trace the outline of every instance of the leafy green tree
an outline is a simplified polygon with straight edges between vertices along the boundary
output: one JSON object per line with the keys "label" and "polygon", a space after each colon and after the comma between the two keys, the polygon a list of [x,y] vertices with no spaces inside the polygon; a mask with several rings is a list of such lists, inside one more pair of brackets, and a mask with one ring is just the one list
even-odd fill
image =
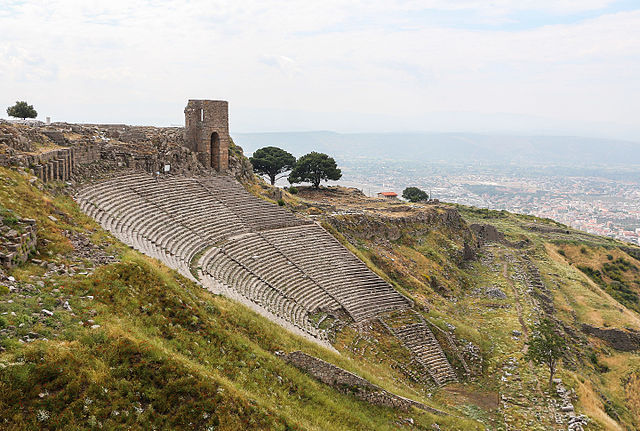
{"label": "leafy green tree", "polygon": [[333,158],[324,153],[312,152],[303,156],[298,160],[290,174],[288,179],[291,184],[304,182],[308,182],[312,184],[314,188],[318,188],[321,181],[333,180],[337,180],[341,178],[341,172]]}
{"label": "leafy green tree", "polygon": [[550,319],[546,318],[534,325],[532,335],[527,343],[528,349],[524,359],[530,360],[537,365],[546,365],[550,371],[549,382],[550,389],[552,386],[553,378],[560,360],[564,356],[566,349],[566,342],[560,334],[556,331],[555,324]]}
{"label": "leafy green tree", "polygon": [[402,197],[412,202],[417,202],[422,201],[430,199],[429,198],[428,194],[424,191],[416,187],[408,187],[403,190]]}
{"label": "leafy green tree", "polygon": [[24,101],[17,101],[15,105],[7,108],[7,114],[12,117],[20,118],[24,119],[29,118],[36,118],[38,114],[36,110],[34,109],[33,105],[29,105]]}
{"label": "leafy green tree", "polygon": [[258,149],[254,152],[252,157],[249,158],[255,172],[261,175],[265,175],[269,178],[271,185],[274,185],[277,179],[281,178],[286,175],[277,176],[292,170],[296,162],[296,158],[291,154],[284,150],[277,147],[269,146]]}

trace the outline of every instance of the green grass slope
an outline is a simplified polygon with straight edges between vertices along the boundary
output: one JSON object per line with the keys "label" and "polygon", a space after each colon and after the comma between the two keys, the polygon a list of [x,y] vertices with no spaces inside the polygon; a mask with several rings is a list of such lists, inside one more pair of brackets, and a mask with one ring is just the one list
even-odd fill
{"label": "green grass slope", "polygon": [[[421,314],[430,324],[453,365],[463,374],[460,356],[467,360],[472,376],[463,378],[463,382],[432,391],[432,400],[480,421],[492,429],[567,429],[556,421],[562,399],[547,388],[548,371],[525,360],[526,344],[533,323],[545,315],[554,318],[567,343],[568,353],[558,374],[570,392],[577,414],[587,414],[591,421],[586,429],[640,429],[640,423],[640,354],[636,352],[618,352],[599,339],[588,337],[581,332],[581,324],[640,330],[640,316],[637,312],[640,262],[624,250],[628,245],[609,239],[583,233],[551,221],[511,213],[455,206],[466,222],[464,226],[437,215],[444,211],[445,206],[421,208],[432,215],[418,217],[411,210],[401,223],[393,212],[385,216],[384,209],[353,215],[326,215],[325,226],[378,273],[415,301]],[[343,349],[362,362],[377,362],[380,356],[393,357],[406,368],[412,366],[394,346],[366,342],[367,338],[381,339],[377,329],[372,327],[368,336],[342,334],[339,340]],[[467,226],[473,223],[490,223],[505,235],[506,242],[489,244],[479,250],[477,260],[465,261],[461,258],[469,233]],[[539,279],[544,288],[531,287],[534,279]],[[504,297],[486,294],[497,289]],[[456,347],[452,347],[444,332],[454,340]]]}

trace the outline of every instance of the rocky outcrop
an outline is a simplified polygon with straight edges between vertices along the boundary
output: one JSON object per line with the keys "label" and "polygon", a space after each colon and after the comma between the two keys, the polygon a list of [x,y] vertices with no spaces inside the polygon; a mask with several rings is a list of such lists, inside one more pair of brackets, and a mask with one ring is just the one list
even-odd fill
{"label": "rocky outcrop", "polygon": [[252,182],[254,178],[253,168],[248,159],[244,156],[242,148],[230,141],[229,155],[228,174],[236,178],[239,182],[244,183]]}
{"label": "rocky outcrop", "polygon": [[361,377],[318,358],[306,354],[300,351],[295,351],[288,354],[278,351],[277,355],[287,362],[306,372],[311,376],[343,393],[351,394],[371,404],[381,406],[394,408],[407,411],[414,407],[434,413],[442,415],[447,414],[416,401],[393,394]]}
{"label": "rocky outcrop", "polygon": [[407,206],[389,208],[389,213],[402,212],[408,215],[399,215],[368,212],[363,214],[353,214],[337,215],[329,218],[328,222],[341,232],[351,234],[367,240],[379,241],[381,240],[396,241],[404,237],[411,238],[428,233],[435,227],[447,229],[461,240],[461,245],[466,241],[472,244],[473,240],[471,232],[457,209],[445,205],[439,206],[434,205],[425,210]]}
{"label": "rocky outcrop", "polygon": [[376,212],[366,210],[361,213],[335,213],[325,218],[326,222],[342,234],[350,243],[355,245],[362,240],[385,246],[395,242],[413,246],[422,241],[432,232],[446,236],[451,245],[457,245],[448,249],[452,259],[460,265],[477,258],[478,244],[472,232],[456,208],[446,205],[432,205],[420,208],[402,205],[400,212],[397,207],[385,208]]}
{"label": "rocky outcrop", "polygon": [[556,227],[547,226],[538,224],[529,224],[522,226],[525,228],[533,232],[548,233],[558,233],[569,234],[572,232],[568,228]]}
{"label": "rocky outcrop", "polygon": [[631,330],[624,330],[612,328],[600,328],[592,326],[588,324],[582,324],[582,331],[588,335],[604,340],[614,348],[621,351],[635,351],[640,350],[640,332]]}

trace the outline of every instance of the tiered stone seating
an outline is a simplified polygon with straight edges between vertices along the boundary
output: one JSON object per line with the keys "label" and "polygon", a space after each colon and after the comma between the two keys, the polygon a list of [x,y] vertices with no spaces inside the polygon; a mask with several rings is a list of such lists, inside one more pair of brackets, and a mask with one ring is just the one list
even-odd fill
{"label": "tiered stone seating", "polygon": [[[134,173],[88,186],[78,193],[77,199],[82,209],[122,241],[194,279],[191,270],[195,269],[205,287],[217,289],[256,307],[286,326],[321,339],[325,336],[309,320],[310,315],[321,312],[350,315],[355,322],[365,321],[386,312],[411,308],[412,303],[369,269],[320,226],[304,220],[277,206],[252,196],[232,178],[224,176],[193,178],[167,176],[157,179],[147,174]],[[426,331],[408,327],[399,331],[398,336],[421,356],[423,361],[443,376],[440,381],[446,381],[445,357],[429,356],[438,343],[425,325]],[[197,262],[193,261],[196,254],[200,256]]]}
{"label": "tiered stone seating", "polygon": [[321,227],[316,224],[265,231],[261,234],[305,273],[319,284],[342,305],[356,322],[372,318],[382,313],[411,306],[412,302],[367,268],[365,264],[351,253]]}
{"label": "tiered stone seating", "polygon": [[288,298],[311,312],[318,310],[331,311],[338,311],[342,306],[324,288],[307,275],[291,260],[286,257],[279,249],[275,247],[259,233],[252,233],[233,238],[222,245],[224,253],[269,284],[278,288]]}
{"label": "tiered stone seating", "polygon": [[202,274],[233,288],[237,292],[244,297],[261,306],[266,310],[294,325],[298,328],[317,336],[317,332],[310,324],[308,318],[310,310],[302,304],[292,299],[287,293],[256,274],[249,268],[245,266],[229,255],[224,250],[214,247],[206,251],[201,260]]}
{"label": "tiered stone seating", "polygon": [[428,325],[422,316],[413,310],[399,311],[401,312],[390,313],[384,316],[380,316],[378,320],[394,335],[401,341],[404,346],[412,352],[416,361],[424,367],[427,372],[437,385],[443,385],[447,383],[457,381],[457,376],[441,347]]}
{"label": "tiered stone seating", "polygon": [[176,269],[189,278],[193,278],[189,268],[193,255],[207,244],[204,239],[174,218],[172,214],[164,211],[153,202],[144,198],[137,193],[134,186],[148,179],[143,175],[128,175],[91,186],[78,193],[77,199],[82,209],[89,215],[93,217],[106,229],[110,231],[122,241]]}
{"label": "tiered stone seating", "polygon": [[151,179],[144,183],[140,183],[133,186],[137,193],[150,201],[154,202],[160,208],[171,215],[200,236],[210,241],[217,241],[222,238],[237,234],[248,230],[245,223],[197,181],[191,178],[163,178],[157,182]]}
{"label": "tiered stone seating", "polygon": [[305,224],[309,224],[310,222],[296,217],[290,212],[270,203],[252,196],[236,181],[230,177],[224,176],[217,176],[201,180],[201,184],[205,187],[228,208],[236,214],[254,231],[258,231]]}

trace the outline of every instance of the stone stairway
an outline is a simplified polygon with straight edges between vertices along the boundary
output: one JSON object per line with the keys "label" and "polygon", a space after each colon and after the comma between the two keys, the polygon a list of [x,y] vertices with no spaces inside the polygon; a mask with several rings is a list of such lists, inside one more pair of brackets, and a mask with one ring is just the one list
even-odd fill
{"label": "stone stairway", "polygon": [[380,322],[395,336],[402,342],[402,344],[414,354],[415,360],[423,366],[437,385],[441,386],[458,380],[454,370],[443,351],[440,345],[427,324],[422,317],[415,312],[408,323],[406,312],[400,319],[387,316],[379,318]]}

